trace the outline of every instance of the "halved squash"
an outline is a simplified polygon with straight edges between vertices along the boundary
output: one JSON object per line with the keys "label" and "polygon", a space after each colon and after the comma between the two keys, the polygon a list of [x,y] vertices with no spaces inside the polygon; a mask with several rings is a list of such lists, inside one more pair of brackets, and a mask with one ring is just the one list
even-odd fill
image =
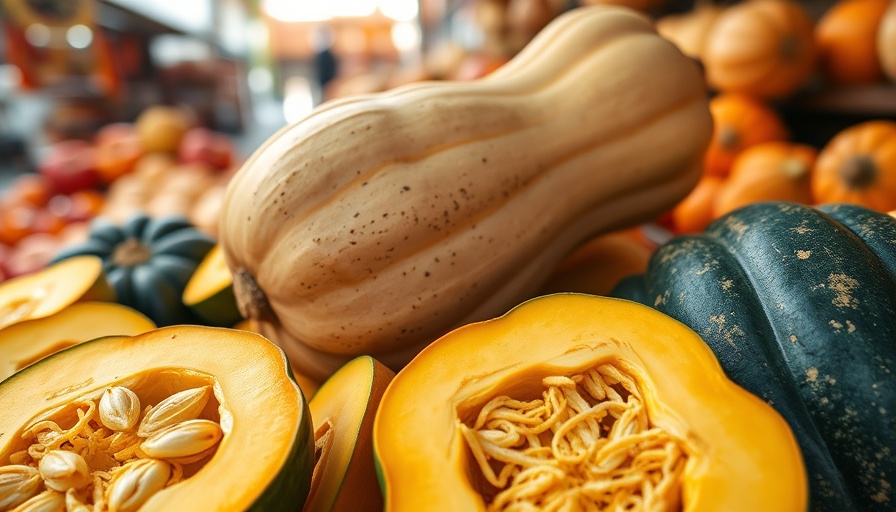
{"label": "halved squash", "polygon": [[219,245],[215,245],[204,257],[187,283],[182,296],[183,303],[208,325],[227,327],[234,326],[243,319],[237,307],[233,291],[233,278],[224,258]]}
{"label": "halved squash", "polygon": [[316,461],[310,492],[304,508],[304,512],[321,511],[337,511],[357,512],[382,510],[382,497],[373,460],[372,439],[373,420],[385,389],[394,376],[394,372],[370,356],[360,356],[345,364],[324,382],[311,399],[309,405],[315,429]]}
{"label": "halved squash", "polygon": [[[300,510],[308,493],[313,462],[313,431],[306,401],[291,377],[283,352],[267,339],[247,331],[199,326],[162,327],[134,337],[106,337],[78,344],[35,363],[0,383],[0,467],[12,465],[23,474],[32,474],[37,460],[54,452],[56,460],[71,460],[76,473],[94,477],[54,483],[56,492],[70,484],[67,494],[89,506],[97,486],[106,480],[98,468],[113,476],[104,495],[108,505],[116,499],[116,481],[141,483],[166,481],[158,476],[180,477],[180,482],[140,497],[143,510],[165,511]],[[107,436],[112,428],[104,418],[103,411],[141,411],[146,404],[155,406],[140,421],[140,427],[123,430],[118,438],[128,446],[114,456],[102,451],[61,454],[65,447],[46,447],[58,441],[51,423],[67,434],[62,437],[87,442],[75,429],[92,431],[90,438]],[[184,454],[172,449],[198,443],[200,448],[211,446],[198,460],[166,459]],[[143,430],[165,426],[171,418],[186,419],[146,438],[135,448],[127,443],[140,442]],[[115,466],[116,460],[137,453],[137,471]],[[167,473],[160,464],[139,454],[168,462]],[[102,405],[107,392],[120,397]],[[144,486],[134,485],[134,496],[144,492]],[[217,435],[203,437],[198,435],[209,429]],[[98,415],[104,426],[94,424]]]}
{"label": "halved squash", "polygon": [[[527,301],[500,318],[460,327],[432,343],[394,377],[383,398],[374,423],[374,445],[387,511],[496,510],[513,504],[520,510],[568,510],[607,507],[605,490],[624,489],[608,498],[641,500],[645,509],[704,511],[761,510],[800,511],[807,507],[807,476],[796,440],[787,423],[769,405],[729,380],[711,351],[695,332],[668,316],[635,302],[580,294],[554,294]],[[494,478],[508,480],[502,488],[491,482]],[[656,467],[654,474],[643,474],[650,465]]]}
{"label": "halved squash", "polygon": [[105,336],[132,336],[154,329],[156,325],[145,316],[129,307],[110,302],[87,302],[73,304],[50,316],[20,322],[0,330],[0,382],[25,367],[53,353],[81,342]]}
{"label": "halved squash", "polygon": [[78,301],[115,301],[115,293],[106,280],[102,267],[102,260],[98,257],[85,255],[50,265],[37,272],[20,276],[0,283],[0,329],[18,322],[48,316]]}

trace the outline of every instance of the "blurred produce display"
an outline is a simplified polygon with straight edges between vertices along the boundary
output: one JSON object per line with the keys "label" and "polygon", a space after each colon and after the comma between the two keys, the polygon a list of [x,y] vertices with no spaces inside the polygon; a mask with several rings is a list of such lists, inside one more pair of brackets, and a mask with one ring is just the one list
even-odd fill
{"label": "blurred produce display", "polygon": [[231,137],[196,124],[186,111],[166,106],[156,106],[146,110],[132,123],[119,122],[103,126],[92,141],[78,139],[64,140],[51,144],[35,172],[18,175],[0,197],[0,274],[7,278],[32,272],[45,266],[61,248],[86,239],[89,222],[99,216],[113,222],[123,222],[139,212],[151,216],[182,216],[211,237],[215,237],[221,198],[228,180],[241,161]]}
{"label": "blurred produce display", "polygon": [[[119,2],[0,0],[4,47],[23,71],[22,87],[55,95],[39,134],[44,144],[27,172],[17,172],[0,192],[0,411],[0,461],[0,510],[164,510],[197,509],[342,511],[511,510],[752,510],[882,512],[893,508],[896,299],[896,0],[420,0],[408,11],[382,0],[366,15],[315,16],[341,2],[216,1],[257,21],[233,47],[222,34],[149,23],[147,35],[109,22]],[[198,42],[205,52],[155,67],[142,47],[160,34],[175,36],[168,50]],[[76,48],[63,37],[76,21],[93,32],[97,45]],[[42,20],[47,39],[24,29]],[[0,121],[10,107],[0,95]]]}

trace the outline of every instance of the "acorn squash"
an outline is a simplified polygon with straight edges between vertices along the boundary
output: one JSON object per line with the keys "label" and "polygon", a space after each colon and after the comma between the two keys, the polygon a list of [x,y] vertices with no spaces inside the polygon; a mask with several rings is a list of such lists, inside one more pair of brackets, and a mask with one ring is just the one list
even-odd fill
{"label": "acorn squash", "polygon": [[233,291],[233,278],[221,251],[220,246],[216,244],[206,255],[200,263],[186,285],[182,297],[183,303],[200,318],[205,325],[231,327],[243,320],[237,307]]}
{"label": "acorn squash", "polygon": [[51,354],[75,344],[105,336],[132,336],[151,330],[156,327],[148,318],[131,308],[111,302],[85,302],[73,304],[50,316],[21,322],[0,330],[0,381],[27,366]]}
{"label": "acorn squash", "polygon": [[658,35],[648,17],[622,7],[595,6],[573,9],[557,17],[508,63],[482,79],[463,82],[417,82],[382,93],[331,101],[268,139],[231,178],[223,203],[219,234],[226,261],[234,276],[234,290],[242,315],[264,322],[263,333],[283,347],[297,369],[321,380],[358,354],[371,355],[394,370],[405,364],[423,347],[455,326],[498,315],[535,293],[562,258],[587,238],[654,218],[685,196],[701,175],[701,160],[712,130],[706,87],[698,65]]}
{"label": "acorn squash", "polygon": [[716,220],[701,234],[674,238],[659,248],[651,258],[646,273],[623,280],[612,295],[639,300],[685,323],[705,339],[732,380],[771,403],[788,421],[799,439],[810,477],[813,511],[891,511],[896,499],[891,483],[896,472],[896,452],[885,447],[896,447],[896,380],[892,379],[896,364],[896,218],[855,205],[828,205],[816,208],[781,201],[748,205]]}
{"label": "acorn squash", "polygon": [[313,462],[313,429],[306,401],[292,378],[281,349],[259,335],[230,329],[196,326],[164,327],[132,337],[108,337],[84,342],[45,358],[0,383],[0,470],[22,481],[7,497],[13,502],[49,500],[55,494],[89,507],[101,498],[110,509],[171,511],[300,510],[308,493]]}
{"label": "acorn squash", "polygon": [[323,383],[310,400],[309,406],[315,429],[316,462],[309,494],[303,510],[307,512],[319,511],[372,512],[382,510],[382,495],[379,487],[373,458],[372,439],[373,422],[384,391],[394,375],[392,371],[376,360],[368,356],[359,356],[340,368]]}
{"label": "acorn squash", "polygon": [[0,329],[20,322],[49,316],[78,301],[115,301],[115,292],[107,281],[102,269],[102,260],[95,256],[82,256],[53,264],[35,272],[0,282]]}
{"label": "acorn squash", "polygon": [[152,217],[138,212],[119,225],[101,217],[92,221],[87,240],[63,249],[55,258],[56,262],[78,255],[93,255],[102,258],[105,277],[116,293],[116,300],[143,313],[160,326],[188,323],[200,323],[182,300],[184,289],[198,266],[215,244],[213,239],[192,225],[186,218],[178,216]]}
{"label": "acorn squash", "polygon": [[517,510],[610,510],[612,504],[641,502],[644,509],[701,511],[762,510],[798,511],[806,509],[807,478],[797,443],[786,422],[770,406],[727,379],[712,352],[696,333],[672,318],[635,302],[581,294],[555,294],[529,300],[497,319],[462,326],[432,343],[394,377],[383,396],[374,424],[374,449],[388,511],[501,510],[512,505]]}

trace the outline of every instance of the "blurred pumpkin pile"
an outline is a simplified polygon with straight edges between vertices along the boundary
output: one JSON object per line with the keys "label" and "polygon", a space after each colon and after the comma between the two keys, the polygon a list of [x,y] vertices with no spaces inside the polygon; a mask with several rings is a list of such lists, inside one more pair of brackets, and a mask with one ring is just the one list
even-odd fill
{"label": "blurred pumpkin pile", "polygon": [[[896,142],[896,120],[884,101],[876,111],[862,103],[864,118],[841,127],[828,139],[820,141],[795,140],[783,114],[792,102],[820,91],[860,96],[862,87],[878,87],[878,95],[892,95],[892,84],[896,79],[896,5],[887,0],[837,0],[816,14],[807,4],[783,0],[762,0],[727,4],[699,2],[689,11],[664,16],[657,19],[657,31],[703,64],[712,96],[710,107],[714,122],[714,136],[706,154],[704,175],[691,194],[660,220],[676,234],[700,232],[713,220],[741,206],[761,201],[782,200],[811,205],[845,201],[884,212],[896,209],[896,165],[890,149]],[[841,107],[838,113],[846,119],[859,115]]]}
{"label": "blurred pumpkin pile", "polygon": [[39,160],[36,172],[17,176],[0,199],[0,280],[33,272],[44,267],[62,247],[85,240],[90,220],[100,215],[113,222],[121,222],[138,212],[154,216],[180,215],[211,236],[216,235],[218,210],[224,187],[239,163],[233,141],[226,135],[195,124],[187,111],[174,107],[158,105],[146,108],[133,123],[114,123],[102,127],[91,141],[71,139],[52,143]]}

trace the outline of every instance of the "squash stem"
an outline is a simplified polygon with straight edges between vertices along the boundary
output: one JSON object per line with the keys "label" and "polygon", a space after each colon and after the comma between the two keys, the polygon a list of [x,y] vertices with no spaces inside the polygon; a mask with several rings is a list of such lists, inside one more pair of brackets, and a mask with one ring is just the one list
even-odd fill
{"label": "squash stem", "polygon": [[250,271],[243,267],[239,267],[234,271],[233,280],[233,288],[234,294],[240,314],[244,317],[260,321],[268,321],[275,320],[276,316],[271,308],[264,291],[260,287]]}
{"label": "squash stem", "polygon": [[124,267],[132,267],[140,265],[149,260],[152,255],[152,251],[144,244],[139,240],[135,238],[129,238],[116,246],[111,256],[111,260],[114,265]]}
{"label": "squash stem", "polygon": [[868,187],[876,180],[877,172],[877,167],[873,159],[866,155],[857,155],[846,160],[840,169],[842,177],[850,189],[862,189]]}

